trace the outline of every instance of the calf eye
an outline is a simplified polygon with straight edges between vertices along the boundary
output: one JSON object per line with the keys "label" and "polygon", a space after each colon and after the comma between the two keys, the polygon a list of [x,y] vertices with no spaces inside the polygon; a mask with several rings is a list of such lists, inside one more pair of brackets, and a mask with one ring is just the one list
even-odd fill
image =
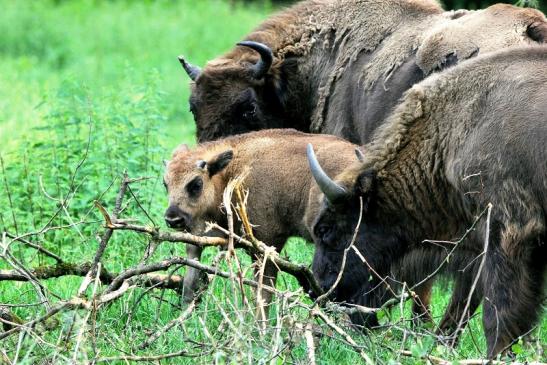
{"label": "calf eye", "polygon": [[192,180],[186,185],[186,190],[188,193],[190,197],[196,197],[200,195],[203,187],[203,182],[201,178],[202,177],[197,177]]}

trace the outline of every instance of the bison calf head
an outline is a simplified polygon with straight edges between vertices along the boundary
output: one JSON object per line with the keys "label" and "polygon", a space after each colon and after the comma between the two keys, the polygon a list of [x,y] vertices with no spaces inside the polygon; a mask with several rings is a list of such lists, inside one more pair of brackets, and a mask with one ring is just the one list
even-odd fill
{"label": "bison calf head", "polygon": [[196,234],[204,231],[206,221],[215,220],[218,210],[224,185],[223,173],[233,157],[233,153],[231,149],[220,151],[210,152],[205,156],[198,151],[190,151],[186,145],[181,145],[173,154],[172,160],[167,163],[164,183],[168,193],[169,205],[165,213],[166,224],[171,228],[188,231]]}
{"label": "bison calf head", "polygon": [[274,59],[272,51],[269,47],[261,43],[250,41],[239,42],[237,48],[223,58],[219,58],[209,62],[203,70],[188,63],[181,56],[179,59],[184,69],[193,82],[191,86],[191,95],[189,100],[190,108],[197,126],[197,137],[200,142],[214,140],[228,136],[261,129],[281,127],[284,119],[280,113],[282,109],[281,105],[279,81],[273,74],[272,65]]}

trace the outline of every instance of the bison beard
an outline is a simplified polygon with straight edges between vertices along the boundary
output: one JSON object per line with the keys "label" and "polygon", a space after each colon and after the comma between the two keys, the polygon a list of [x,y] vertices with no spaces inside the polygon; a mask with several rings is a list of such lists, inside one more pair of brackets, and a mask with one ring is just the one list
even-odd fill
{"label": "bison beard", "polygon": [[[547,265],[547,163],[547,93],[544,86],[547,82],[547,47],[528,47],[503,51],[475,59],[417,85],[409,91],[370,145],[365,146],[366,153],[363,162],[350,167],[331,182],[347,191],[347,195],[330,202],[328,196],[312,226],[316,250],[313,268],[323,287],[329,287],[340,270],[343,252],[351,240],[358,216],[362,213],[362,223],[354,245],[370,266],[366,266],[354,252],[349,251],[346,265],[351,275],[344,274],[333,295],[334,299],[375,306],[386,299],[382,278],[391,277],[412,286],[444,264],[442,272],[458,276],[453,297],[467,298],[476,277],[478,284],[470,297],[469,308],[472,314],[483,298],[483,321],[488,357],[492,358],[509,347],[514,340],[530,331],[540,315]],[[442,319],[441,328],[453,329],[455,324],[464,323],[469,314],[463,312],[465,301],[449,304],[456,316]],[[418,270],[414,273],[397,270],[410,263]],[[491,203],[493,207],[486,220],[484,211]],[[365,202],[361,213],[358,205],[359,198]]]}

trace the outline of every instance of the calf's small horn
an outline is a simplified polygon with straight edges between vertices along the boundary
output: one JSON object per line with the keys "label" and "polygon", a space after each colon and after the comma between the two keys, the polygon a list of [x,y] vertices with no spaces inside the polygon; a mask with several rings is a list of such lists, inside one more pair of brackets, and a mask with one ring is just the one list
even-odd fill
{"label": "calf's small horn", "polygon": [[338,200],[347,196],[348,194],[346,190],[331,179],[325,172],[320,165],[317,159],[311,144],[307,144],[307,155],[308,161],[310,168],[312,174],[319,187],[325,196],[330,202],[334,202]]}
{"label": "calf's small horn", "polygon": [[181,54],[179,57],[178,55],[178,59],[184,69],[192,81],[195,81],[200,74],[202,70],[198,67],[191,64],[186,61],[185,60]]}
{"label": "calf's small horn", "polygon": [[269,47],[262,43],[251,41],[243,41],[236,44],[239,46],[249,47],[259,53],[261,58],[253,67],[253,74],[256,79],[262,79],[266,75],[270,68],[272,64],[273,60],[273,52]]}

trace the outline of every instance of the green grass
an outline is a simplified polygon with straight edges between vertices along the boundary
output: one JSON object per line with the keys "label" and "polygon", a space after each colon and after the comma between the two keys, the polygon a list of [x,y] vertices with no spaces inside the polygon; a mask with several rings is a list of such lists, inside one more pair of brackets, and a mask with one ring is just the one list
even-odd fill
{"label": "green grass", "polygon": [[[194,124],[187,107],[188,80],[175,57],[181,53],[198,66],[230,48],[273,10],[270,6],[233,6],[223,1],[188,0],[180,1],[63,1],[19,2],[0,0],[0,152],[5,166],[0,172],[0,230],[20,233],[38,230],[51,220],[50,226],[62,226],[81,221],[77,228],[52,229],[35,236],[31,239],[73,263],[92,260],[98,244],[96,237],[102,232],[101,217],[93,206],[94,199],[112,210],[121,173],[126,169],[131,177],[148,176],[152,178],[132,186],[133,193],[155,222],[150,222],[130,196],[123,217],[137,217],[140,223],[162,225],[162,213],[167,203],[161,182],[162,159],[168,158],[172,149],[181,142],[194,143]],[[184,348],[193,351],[196,345],[180,339],[208,342],[210,332],[220,345],[201,359],[173,359],[164,363],[258,363],[271,357],[273,327],[263,337],[257,332],[255,321],[229,282],[216,278],[195,314],[140,354],[174,352]],[[97,355],[106,356],[135,351],[134,346],[144,340],[149,331],[156,330],[180,314],[179,297],[175,292],[134,288],[126,298],[110,305],[94,319],[96,339],[85,342],[75,358],[78,363]],[[338,323],[350,333],[378,363],[393,363],[398,348],[405,347],[418,355],[428,352],[450,359],[478,357],[485,349],[479,315],[472,322],[456,353],[452,353],[432,341],[431,337],[409,334],[405,337],[401,329],[411,329],[408,323],[367,334],[353,332],[343,315],[337,317]],[[35,331],[45,342],[32,335],[0,341],[0,349],[23,364],[64,363],[74,355],[75,336],[87,311],[68,311]],[[149,242],[148,238],[132,233],[116,232],[103,258],[106,269],[115,272],[138,264]],[[360,358],[341,338],[324,328],[326,334],[317,349],[318,363],[360,363]],[[39,299],[28,283],[0,282],[0,303],[35,303]],[[279,354],[278,363],[306,363],[306,342],[287,338],[291,324],[287,324],[281,336],[288,349]],[[46,281],[51,299],[72,297],[80,285],[81,277],[65,277]],[[15,242],[10,249],[19,260],[33,267],[54,263],[50,259]],[[295,262],[310,263],[313,252],[312,247],[295,238],[283,253]],[[233,324],[243,336],[227,349],[220,346],[228,333],[219,308],[225,308],[233,318]],[[445,284],[434,287],[433,315],[440,318],[450,296]],[[181,247],[166,243],[157,248],[151,262],[184,253]],[[43,313],[43,308],[38,306],[13,309],[22,319],[29,320]],[[290,275],[282,275],[278,289],[297,290],[296,281]],[[292,319],[303,322],[309,317],[304,307],[290,307]],[[542,356],[531,343],[523,346],[519,358]],[[547,338],[547,322],[545,318],[533,336],[544,344]],[[398,323],[402,313],[395,310],[382,321]],[[400,358],[401,362],[411,364],[424,362],[415,358]],[[208,248],[205,261],[209,262],[218,250]],[[251,259],[240,253],[244,268],[249,266]],[[272,317],[288,308],[277,304]],[[0,269],[9,268],[5,262],[0,262]],[[402,314],[408,318],[408,303]],[[58,208],[65,201],[66,211]],[[303,303],[311,303],[301,294]]]}
{"label": "green grass", "polygon": [[176,57],[182,53],[193,63],[200,65],[229,49],[271,11],[270,7],[259,6],[244,8],[238,5],[234,8],[224,1],[187,0],[177,3],[170,1],[143,2],[117,1],[31,2],[1,1],[0,28],[0,70],[0,121],[2,128],[0,139],[0,151],[4,151],[19,139],[24,138],[32,127],[42,122],[40,115],[44,107],[38,107],[46,96],[58,89],[65,78],[72,78],[86,86],[93,97],[114,92],[122,93],[133,86],[145,84],[151,71],[157,72],[158,87],[164,94],[165,108],[161,110],[167,120],[159,127],[165,136],[165,146],[171,148],[183,140],[192,141],[194,126],[188,108],[188,80]]}

